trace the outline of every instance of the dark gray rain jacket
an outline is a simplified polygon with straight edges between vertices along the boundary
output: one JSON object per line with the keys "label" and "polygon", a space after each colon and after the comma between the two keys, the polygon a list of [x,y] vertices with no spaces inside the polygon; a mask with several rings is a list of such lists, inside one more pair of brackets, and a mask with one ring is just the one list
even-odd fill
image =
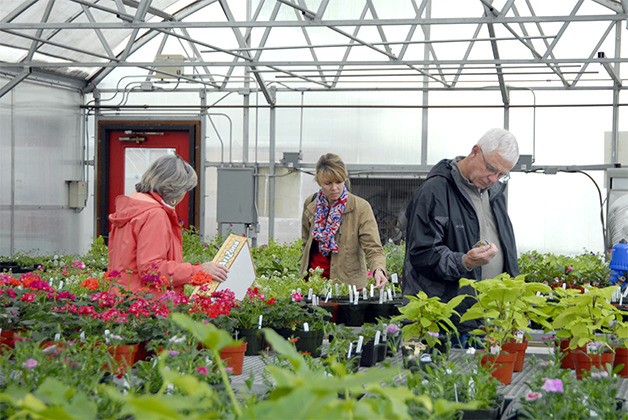
{"label": "dark gray rain jacket", "polygon": [[[422,290],[429,296],[439,296],[444,303],[459,294],[473,294],[471,287],[459,288],[459,278],[481,279],[481,266],[468,272],[462,262],[462,255],[481,239],[479,222],[472,204],[456,183],[452,174],[452,160],[440,160],[429,173],[425,182],[415,191],[406,211],[407,224],[406,239],[406,249],[402,279],[403,295],[415,295]],[[488,190],[490,204],[493,211],[504,258],[504,271],[513,276],[519,275],[516,245],[512,226],[506,209],[505,184],[497,183]],[[478,322],[469,322],[461,325],[455,320],[461,334],[477,327]],[[466,299],[456,308],[461,316],[473,303],[474,299]]]}

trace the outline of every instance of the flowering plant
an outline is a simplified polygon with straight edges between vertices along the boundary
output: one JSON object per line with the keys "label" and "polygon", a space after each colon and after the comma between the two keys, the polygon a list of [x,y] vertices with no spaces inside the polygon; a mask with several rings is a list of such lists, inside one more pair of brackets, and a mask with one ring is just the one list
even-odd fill
{"label": "flowering plant", "polygon": [[199,292],[191,296],[189,301],[190,305],[189,313],[193,315],[198,314],[205,316],[211,319],[218,317],[220,315],[230,315],[231,310],[236,304],[234,292],[228,289],[207,293],[208,284],[205,284],[200,287]]}
{"label": "flowering plant", "polygon": [[541,363],[540,367],[527,383],[529,390],[520,400],[519,413],[528,418],[581,418],[582,413],[587,413],[585,418],[620,418],[616,401],[619,378],[611,372],[605,370],[586,372],[582,380],[578,380],[567,370],[561,369],[557,359],[550,359],[550,361],[539,361],[533,358],[533,363]]}
{"label": "flowering plant", "polygon": [[258,328],[260,314],[262,317],[262,323],[264,326],[267,322],[266,315],[270,308],[278,301],[273,297],[268,298],[262,293],[258,287],[250,287],[247,291],[246,295],[242,301],[237,301],[235,306],[231,312],[231,316],[237,321],[236,328],[241,329],[251,329]]}
{"label": "flowering plant", "polygon": [[[407,375],[407,386],[417,395],[428,395],[433,401],[442,400],[470,404],[465,408],[486,409],[495,408],[501,404],[503,398],[499,392],[499,383],[491,374],[489,369],[478,364],[473,365],[472,369],[461,369],[459,364],[448,359],[446,355],[440,354],[433,354],[434,360],[424,369],[417,369]],[[412,417],[421,417],[417,415]]]}
{"label": "flowering plant", "polygon": [[551,286],[553,285],[560,286],[564,283],[568,287],[588,285],[600,287],[608,286],[610,271],[604,255],[588,252],[575,256],[556,255],[551,253],[547,253],[543,254],[536,251],[530,251],[519,256],[519,264],[521,273],[526,275],[526,281],[533,282],[542,282]]}

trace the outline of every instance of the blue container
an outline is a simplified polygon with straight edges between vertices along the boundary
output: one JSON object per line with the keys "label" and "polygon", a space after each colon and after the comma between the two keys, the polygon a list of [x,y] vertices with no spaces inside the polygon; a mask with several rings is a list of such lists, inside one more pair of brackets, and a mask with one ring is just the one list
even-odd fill
{"label": "blue container", "polygon": [[614,245],[612,251],[611,256],[611,260],[609,265],[610,269],[620,272],[624,271],[628,271],[628,243],[618,243]]}

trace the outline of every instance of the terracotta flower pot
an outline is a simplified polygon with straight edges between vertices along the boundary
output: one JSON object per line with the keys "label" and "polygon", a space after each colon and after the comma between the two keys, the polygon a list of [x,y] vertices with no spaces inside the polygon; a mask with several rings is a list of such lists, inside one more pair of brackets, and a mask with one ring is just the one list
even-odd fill
{"label": "terracotta flower pot", "polygon": [[584,351],[577,351],[572,353],[577,379],[582,379],[584,371],[590,371],[594,368],[601,370],[606,370],[606,364],[614,365],[614,361],[615,353],[608,352],[597,354],[589,354]]}
{"label": "terracotta flower pot", "polygon": [[515,362],[517,356],[516,353],[508,353],[504,351],[496,355],[492,354],[486,354],[482,357],[481,362],[482,366],[487,366],[491,371],[492,376],[494,377],[504,384],[510,384],[512,380],[512,376]]}
{"label": "terracotta flower pot", "polygon": [[117,345],[112,345],[107,347],[107,350],[113,358],[114,364],[111,368],[107,364],[103,365],[102,369],[113,369],[116,375],[121,376],[125,373],[127,369],[133,366],[138,349],[138,344],[121,344]]}
{"label": "terracotta flower pot", "polygon": [[15,330],[7,330],[3,329],[0,334],[0,353],[4,349],[11,349],[15,347],[15,343],[18,339],[18,333],[21,331]]}
{"label": "terracotta flower pot", "polygon": [[573,369],[575,368],[574,364],[573,353],[580,351],[586,351],[585,347],[579,347],[573,350],[569,348],[569,339],[562,339],[560,342],[560,349],[562,358],[560,367],[564,369]]}
{"label": "terracotta flower pot", "polygon": [[617,347],[615,350],[614,368],[620,365],[624,365],[621,369],[617,374],[623,377],[628,377],[628,348],[624,347]]}
{"label": "terracotta flower pot", "polygon": [[515,372],[519,372],[523,370],[524,363],[526,350],[528,346],[528,342],[529,341],[525,340],[520,343],[513,342],[503,343],[502,350],[507,352],[516,354],[516,359],[513,371]]}
{"label": "terracotta flower pot", "polygon": [[238,375],[242,374],[242,371],[245,353],[247,348],[247,342],[243,342],[237,345],[224,347],[220,352],[220,357],[225,363],[228,368],[231,368],[234,375]]}

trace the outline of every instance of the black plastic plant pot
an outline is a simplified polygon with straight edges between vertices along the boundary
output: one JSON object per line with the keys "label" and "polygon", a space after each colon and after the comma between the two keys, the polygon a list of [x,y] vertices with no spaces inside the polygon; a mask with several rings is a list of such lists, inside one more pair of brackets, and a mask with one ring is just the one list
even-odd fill
{"label": "black plastic plant pot", "polygon": [[350,303],[340,303],[338,307],[337,320],[337,324],[343,324],[346,326],[355,327],[362,326],[365,321],[365,310],[368,305],[364,302],[358,302],[358,304]]}
{"label": "black plastic plant pot", "polygon": [[261,334],[261,330],[256,328],[246,328],[242,329],[238,329],[238,337],[242,339],[247,342],[247,348],[245,354],[247,356],[259,355],[265,347],[265,341]]}
{"label": "black plastic plant pot", "polygon": [[387,353],[387,344],[385,343],[380,343],[376,345],[375,346],[376,359],[378,363],[379,362],[383,361],[386,357]]}
{"label": "black plastic plant pot", "polygon": [[376,350],[373,342],[370,342],[363,345],[361,355],[360,362],[360,366],[365,367],[369,367],[375,365],[377,362],[377,350]]}
{"label": "black plastic plant pot", "polygon": [[323,342],[323,338],[324,334],[322,330],[317,331],[292,331],[292,337],[296,339],[295,344],[296,349],[301,352],[310,354],[313,357],[321,357],[321,349]]}
{"label": "black plastic plant pot", "polygon": [[390,318],[391,314],[396,307],[390,303],[369,302],[365,310],[365,314],[364,321],[367,323],[376,323],[381,317],[386,319]]}

